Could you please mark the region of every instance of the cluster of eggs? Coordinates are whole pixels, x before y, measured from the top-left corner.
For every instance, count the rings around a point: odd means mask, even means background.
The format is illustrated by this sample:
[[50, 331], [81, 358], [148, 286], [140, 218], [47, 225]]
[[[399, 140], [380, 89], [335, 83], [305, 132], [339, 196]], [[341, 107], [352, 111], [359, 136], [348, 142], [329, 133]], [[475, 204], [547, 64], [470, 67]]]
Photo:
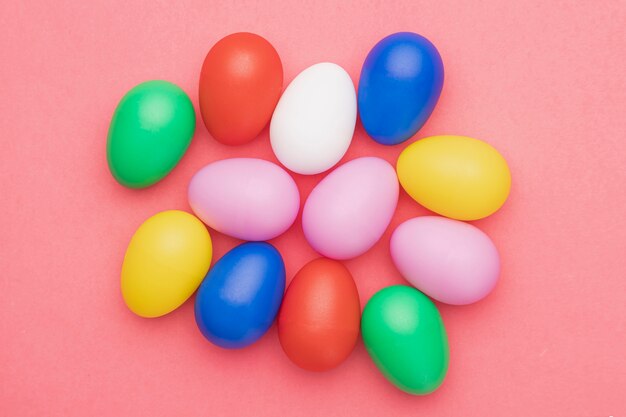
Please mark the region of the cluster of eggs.
[[[449, 346], [442, 318], [432, 300], [461, 306], [484, 298], [496, 284], [500, 268], [498, 251], [488, 236], [466, 221], [487, 217], [499, 209], [508, 196], [511, 181], [508, 166], [500, 154], [485, 142], [462, 136], [436, 136], [418, 140], [403, 150], [395, 168], [380, 157], [360, 157], [333, 169], [312, 191], [303, 206], [302, 225], [306, 240], [322, 257], [303, 266], [285, 291], [285, 267], [280, 252], [267, 242], [291, 228], [301, 207], [298, 187], [289, 172], [273, 162], [252, 158], [234, 158], [212, 162], [194, 174], [188, 188], [188, 200], [194, 215], [179, 210], [163, 211], [146, 220], [131, 238], [121, 270], [121, 290], [128, 308], [141, 317], [159, 317], [176, 309], [196, 291], [195, 317], [199, 330], [211, 343], [224, 348], [241, 348], [256, 342], [277, 319], [279, 340], [288, 358], [302, 368], [320, 372], [337, 366], [352, 352], [361, 331], [368, 352], [385, 377], [400, 389], [413, 394], [428, 394], [440, 386], [448, 370]], [[363, 65], [357, 93], [347, 72], [334, 63], [320, 63], [303, 70], [282, 93], [283, 74], [281, 60], [272, 45], [259, 35], [238, 32], [221, 39], [207, 54], [200, 74], [199, 99], [203, 121], [212, 137], [228, 146], [252, 141], [268, 123], [271, 146], [280, 164], [295, 173], [309, 175], [327, 171], [340, 161], [352, 141], [358, 112], [366, 133], [379, 144], [396, 145], [414, 136], [430, 116], [443, 86], [443, 63], [437, 50], [425, 37], [412, 33], [397, 33], [384, 38], [370, 51]], [[195, 129], [195, 113], [189, 97], [178, 87], [166, 81], [149, 81], [129, 90], [117, 107], [110, 125], [107, 148], [110, 171], [118, 182], [130, 188], [143, 188], [158, 182], [174, 168], [188, 147]], [[349, 271], [340, 261], [363, 255], [381, 238], [395, 213], [400, 186], [417, 202], [439, 215], [417, 217], [400, 224], [391, 236], [390, 251], [395, 266], [412, 286], [398, 285], [381, 289], [367, 303], [362, 314], [357, 288]], [[229, 251], [211, 267], [212, 243], [207, 227], [246, 242]]]

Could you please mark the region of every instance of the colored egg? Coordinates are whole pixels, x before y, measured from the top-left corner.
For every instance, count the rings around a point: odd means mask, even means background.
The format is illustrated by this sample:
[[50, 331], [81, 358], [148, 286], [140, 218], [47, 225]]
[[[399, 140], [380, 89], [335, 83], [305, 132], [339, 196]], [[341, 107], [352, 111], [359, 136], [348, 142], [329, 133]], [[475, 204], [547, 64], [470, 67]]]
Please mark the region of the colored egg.
[[277, 165], [265, 160], [250, 158], [234, 158], [217, 161], [209, 164], [196, 173], [189, 184], [188, 193], [189, 204], [196, 215], [210, 227], [224, 234], [244, 240], [253, 241], [269, 240], [285, 232], [294, 222], [299, 210], [300, 200], [298, 188], [289, 174]]
[[272, 324], [278, 312], [283, 296], [285, 285], [285, 267], [280, 253], [271, 245], [265, 242], [252, 242], [239, 245], [227, 253], [214, 264], [197, 292], [195, 307], [195, 319], [201, 333], [212, 343], [223, 348], [232, 349], [245, 347], [255, 342], [265, 334]]
[[212, 256], [212, 244], [210, 236], [204, 224], [191, 214], [176, 210], [159, 212], [144, 222], [134, 234], [126, 251], [121, 274], [121, 290], [124, 301], [130, 310], [141, 317], [158, 317], [173, 311], [186, 301], [198, 287], [209, 269]]
[[313, 371], [323, 371], [331, 369], [342, 363], [352, 351], [358, 339], [360, 323], [360, 305], [358, 292], [352, 276], [345, 266], [336, 261], [324, 258], [319, 258], [308, 263], [295, 275], [286, 292], [278, 319], [278, 334], [283, 350], [293, 363], [302, 368]]
[[439, 98], [444, 80], [444, 70], [442, 60], [435, 46], [427, 39], [415, 33], [402, 32], [390, 35], [378, 42], [367, 56], [362, 68], [358, 89], [358, 105], [360, 118], [367, 134], [377, 142], [386, 145], [393, 145], [403, 142], [420, 130], [430, 116]]
[[459, 221], [437, 216], [424, 216], [408, 220], [397, 227], [392, 236], [390, 245], [391, 255], [394, 263], [403, 276], [418, 289], [433, 298], [444, 303], [459, 305], [469, 304], [477, 301], [488, 295], [496, 285], [500, 270], [499, 253], [489, 237], [475, 226]]
[[177, 86], [166, 81], [155, 80], [142, 83], [128, 91], [119, 103], [113, 115], [108, 132], [107, 149], [108, 166], [114, 178], [122, 185], [132, 188], [143, 188], [154, 184], [164, 178], [178, 163], [190, 144], [195, 128], [195, 115], [192, 103], [184, 91]]
[[403, 150], [397, 162], [397, 172], [400, 183], [404, 189], [414, 200], [435, 213], [458, 220], [475, 220], [489, 216], [498, 210], [505, 202], [509, 194], [511, 183], [510, 171], [506, 162], [497, 150], [487, 143], [472, 138], [461, 136], [433, 136], [418, 141], [410, 145]]
[[199, 86], [199, 103], [203, 120], [210, 134], [218, 141], [227, 145], [239, 145], [249, 142], [259, 135], [270, 119], [280, 96], [283, 80], [283, 72], [281, 60], [273, 46], [261, 36], [250, 33], [235, 33], [225, 37], [216, 43], [207, 54], [201, 70]]
[[308, 175], [320, 173], [336, 165], [346, 152], [351, 142], [356, 122], [356, 93], [350, 77], [342, 67], [332, 63], [319, 63], [304, 70], [291, 82], [280, 99], [272, 117], [270, 128], [271, 146], [277, 158], [285, 167], [297, 173]]
[[449, 360], [449, 350], [446, 332], [442, 319], [437, 309], [430, 299], [416, 289], [407, 286], [397, 285], [384, 288], [375, 294], [368, 302], [363, 312], [361, 325], [364, 344], [370, 356], [378, 368], [391, 383], [401, 390], [413, 395], [424, 395], [435, 391], [443, 382], [447, 372]]
[[348, 259], [361, 255], [371, 248], [382, 236], [388, 226], [397, 205], [399, 189], [397, 178], [391, 165], [383, 159], [372, 157], [361, 157], [345, 163], [326, 176], [311, 192], [304, 206], [302, 220], [304, 235], [311, 246], [322, 255], [334, 259]]

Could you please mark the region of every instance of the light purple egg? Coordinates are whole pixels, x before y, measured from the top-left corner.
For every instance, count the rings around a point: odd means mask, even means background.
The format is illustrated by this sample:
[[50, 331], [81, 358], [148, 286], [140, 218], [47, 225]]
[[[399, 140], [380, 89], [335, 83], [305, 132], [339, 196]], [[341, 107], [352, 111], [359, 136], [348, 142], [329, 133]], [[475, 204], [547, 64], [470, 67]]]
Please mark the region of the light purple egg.
[[298, 188], [291, 176], [279, 166], [266, 160], [251, 158], [235, 158], [217, 161], [209, 164], [196, 173], [189, 184], [188, 193], [189, 203], [193, 211], [205, 224], [221, 233], [237, 238], [250, 241], [262, 241], [271, 239], [285, 232], [294, 222], [299, 210], [300, 200]]
[[313, 189], [304, 206], [302, 220], [305, 237], [311, 246], [322, 255], [334, 259], [350, 259], [365, 253], [380, 239], [388, 226], [397, 206], [399, 186], [394, 168], [385, 160], [374, 157], [362, 157], [348, 162], [340, 166], [328, 175]]
[[408, 220], [397, 227], [392, 236], [390, 246], [391, 255], [394, 263], [405, 279], [418, 289], [434, 299], [447, 304], [462, 305], [474, 303], [488, 295], [496, 285], [500, 271], [500, 263], [498, 251], [489, 237], [475, 226], [459, 221], [437, 216], [424, 216]]

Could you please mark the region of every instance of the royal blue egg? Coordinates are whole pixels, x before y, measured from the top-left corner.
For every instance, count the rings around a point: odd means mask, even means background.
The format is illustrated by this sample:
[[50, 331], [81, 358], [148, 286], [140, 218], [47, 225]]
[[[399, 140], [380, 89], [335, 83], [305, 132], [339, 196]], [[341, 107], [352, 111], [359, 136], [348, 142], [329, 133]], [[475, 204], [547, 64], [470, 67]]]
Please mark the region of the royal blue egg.
[[209, 271], [198, 291], [195, 303], [195, 314], [196, 322], [201, 332], [209, 341], [218, 346], [230, 349], [246, 347], [259, 339], [271, 326], [281, 305], [285, 286], [285, 266], [280, 253], [270, 244], [263, 242], [243, 243], [227, 252]]
[[376, 142], [386, 145], [393, 145], [403, 142], [413, 136], [424, 124], [431, 114], [439, 98], [443, 86], [444, 72], [442, 60], [436, 48], [429, 40], [418, 34], [407, 32], [401, 32], [388, 36], [377, 43], [368, 55], [363, 65], [358, 90], [358, 105], [360, 118], [366, 131]]

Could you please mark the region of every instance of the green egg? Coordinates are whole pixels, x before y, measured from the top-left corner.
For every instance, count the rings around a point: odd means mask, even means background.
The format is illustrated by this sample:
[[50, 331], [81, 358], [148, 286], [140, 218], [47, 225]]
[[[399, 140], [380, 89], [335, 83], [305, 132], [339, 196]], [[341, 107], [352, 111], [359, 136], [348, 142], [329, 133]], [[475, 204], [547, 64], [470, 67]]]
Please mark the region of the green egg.
[[178, 163], [190, 144], [195, 128], [195, 113], [190, 99], [182, 89], [168, 81], [154, 80], [139, 84], [126, 93], [119, 103], [113, 115], [108, 132], [107, 149], [108, 164], [113, 177], [121, 184], [130, 188], [143, 188], [154, 184], [164, 178]]
[[441, 317], [436, 307], [430, 299], [418, 290], [407, 286], [397, 285], [382, 289], [371, 298], [364, 309], [362, 317], [362, 336], [368, 352], [378, 368], [388, 380], [401, 390], [414, 395], [423, 395], [431, 393], [441, 385], [447, 372], [449, 360], [449, 351], [446, 331]]

